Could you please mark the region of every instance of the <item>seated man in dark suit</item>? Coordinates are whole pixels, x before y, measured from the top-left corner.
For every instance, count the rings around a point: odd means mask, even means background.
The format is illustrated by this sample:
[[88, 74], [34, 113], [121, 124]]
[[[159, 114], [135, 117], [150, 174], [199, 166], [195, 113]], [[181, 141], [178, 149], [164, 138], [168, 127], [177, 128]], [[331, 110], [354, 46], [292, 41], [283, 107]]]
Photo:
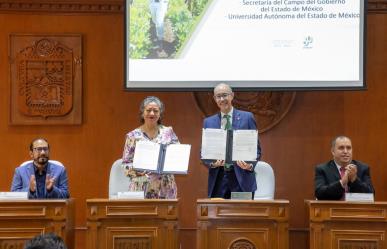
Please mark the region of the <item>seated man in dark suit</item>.
[[61, 198], [69, 198], [68, 181], [66, 170], [62, 165], [49, 161], [49, 145], [46, 139], [42, 138], [37, 138], [32, 141], [30, 145], [30, 155], [33, 160], [32, 162], [22, 165], [16, 168], [12, 182], [11, 191], [16, 192], [28, 192], [28, 199]]
[[352, 159], [352, 146], [351, 141], [348, 137], [342, 136], [338, 136], [332, 141], [331, 148], [331, 152], [334, 158], [328, 162], [317, 166], [315, 170], [315, 197], [320, 200], [339, 200], [344, 198], [345, 192], [360, 193], [375, 193], [371, 181], [369, 167], [363, 163]]

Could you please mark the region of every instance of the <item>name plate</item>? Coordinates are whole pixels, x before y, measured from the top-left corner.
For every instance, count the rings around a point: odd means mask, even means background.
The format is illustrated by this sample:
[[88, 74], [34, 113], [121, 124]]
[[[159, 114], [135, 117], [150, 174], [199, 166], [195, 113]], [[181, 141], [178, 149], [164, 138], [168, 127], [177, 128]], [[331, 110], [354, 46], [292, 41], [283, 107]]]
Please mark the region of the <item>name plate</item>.
[[28, 200], [28, 192], [0, 192], [0, 200]]
[[374, 202], [374, 197], [373, 193], [345, 193], [345, 201], [360, 202]]
[[110, 199], [144, 199], [144, 192], [142, 191], [127, 191], [125, 192], [118, 192], [117, 195], [111, 196], [110, 195]]
[[252, 200], [252, 192], [231, 192], [231, 199], [234, 200]]

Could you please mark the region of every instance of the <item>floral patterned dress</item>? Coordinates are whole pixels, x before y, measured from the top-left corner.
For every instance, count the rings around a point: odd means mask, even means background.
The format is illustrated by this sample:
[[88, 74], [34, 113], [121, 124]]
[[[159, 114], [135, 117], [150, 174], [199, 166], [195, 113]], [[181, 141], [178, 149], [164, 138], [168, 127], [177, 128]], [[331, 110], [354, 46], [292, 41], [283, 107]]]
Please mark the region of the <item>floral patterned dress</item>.
[[153, 173], [145, 175], [141, 175], [142, 172], [138, 172], [133, 169], [133, 162], [135, 147], [137, 141], [149, 141], [161, 144], [169, 144], [180, 143], [172, 128], [161, 125], [159, 125], [159, 130], [158, 134], [155, 138], [151, 139], [139, 128], [137, 128], [127, 134], [123, 154], [123, 165], [127, 170], [127, 175], [131, 180], [129, 186], [129, 191], [144, 191], [145, 198], [152, 199], [175, 199], [177, 195], [177, 188], [173, 174], [161, 174]]

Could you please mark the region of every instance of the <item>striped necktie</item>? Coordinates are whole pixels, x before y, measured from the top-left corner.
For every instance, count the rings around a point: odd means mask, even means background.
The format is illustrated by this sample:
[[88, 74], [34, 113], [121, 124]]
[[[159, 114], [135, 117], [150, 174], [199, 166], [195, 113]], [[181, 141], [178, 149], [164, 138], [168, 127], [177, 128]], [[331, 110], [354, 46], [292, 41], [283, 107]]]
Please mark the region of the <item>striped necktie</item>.
[[227, 114], [226, 114], [222, 117], [226, 119], [226, 123], [224, 129], [227, 130], [231, 130], [231, 116]]

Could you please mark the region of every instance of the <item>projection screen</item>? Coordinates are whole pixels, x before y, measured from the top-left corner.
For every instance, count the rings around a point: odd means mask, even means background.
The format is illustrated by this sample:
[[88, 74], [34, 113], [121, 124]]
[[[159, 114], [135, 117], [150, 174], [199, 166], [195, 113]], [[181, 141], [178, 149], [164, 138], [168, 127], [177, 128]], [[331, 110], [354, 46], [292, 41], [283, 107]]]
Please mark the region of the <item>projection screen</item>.
[[227, 82], [237, 90], [275, 89], [366, 89], [364, 67], [366, 8], [365, 0], [174, 0], [127, 0], [125, 6], [125, 89], [130, 90], [192, 91], [209, 90], [220, 82]]

